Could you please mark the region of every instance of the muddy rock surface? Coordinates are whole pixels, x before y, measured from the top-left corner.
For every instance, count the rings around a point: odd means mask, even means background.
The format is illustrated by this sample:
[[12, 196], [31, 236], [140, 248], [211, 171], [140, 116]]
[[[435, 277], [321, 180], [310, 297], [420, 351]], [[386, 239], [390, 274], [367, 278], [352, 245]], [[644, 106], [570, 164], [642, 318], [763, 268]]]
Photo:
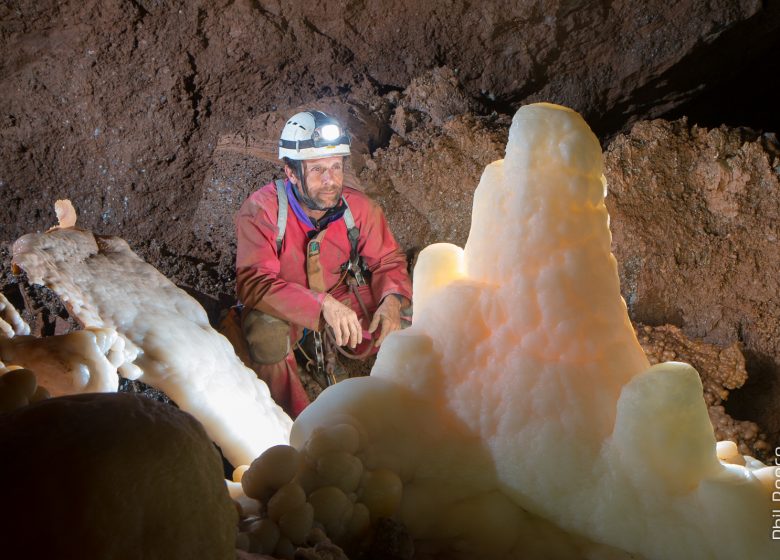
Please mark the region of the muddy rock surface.
[[610, 193], [606, 201], [612, 218], [613, 249], [619, 264], [623, 294], [633, 320], [651, 325], [673, 324], [687, 335], [726, 347], [738, 340], [742, 345], [750, 378], [743, 390], [733, 393], [728, 410], [747, 421], [760, 418], [772, 442], [780, 440], [780, 262], [780, 146], [774, 134], [758, 135], [746, 129], [702, 129], [683, 120], [639, 122], [629, 134], [617, 137], [604, 154]]
[[434, 125], [432, 119], [404, 135], [394, 135], [387, 148], [378, 150], [360, 177], [367, 188], [367, 192], [383, 206], [394, 234], [412, 257], [428, 244], [443, 241], [464, 245], [468, 236], [473, 195], [485, 166], [493, 161], [503, 158], [510, 119], [493, 117], [475, 117], [469, 114], [453, 117], [441, 126]]
[[682, 1], [670, 7], [664, 1], [596, 3], [542, 0], [509, 4], [502, 2], [368, 2], [218, 1], [214, 2], [95, 0], [64, 2], [24, 0], [0, 6], [0, 166], [0, 242], [7, 243], [26, 232], [44, 229], [55, 222], [51, 207], [57, 198], [71, 198], [79, 211], [83, 228], [126, 237], [136, 249], [165, 262], [166, 251], [181, 255], [193, 246], [192, 231], [201, 201], [208, 196], [209, 168], [219, 139], [266, 113], [334, 96], [347, 100], [376, 98], [415, 85], [409, 110], [426, 103], [426, 80], [442, 66], [463, 85], [462, 97], [443, 100], [432, 112], [435, 121], [477, 103], [510, 115], [519, 103], [541, 99], [566, 104], [583, 113], [597, 131], [616, 131], [633, 119], [658, 115], [695, 96], [700, 83], [717, 83], [727, 62], [760, 57], [780, 27], [780, 5], [751, 0]]

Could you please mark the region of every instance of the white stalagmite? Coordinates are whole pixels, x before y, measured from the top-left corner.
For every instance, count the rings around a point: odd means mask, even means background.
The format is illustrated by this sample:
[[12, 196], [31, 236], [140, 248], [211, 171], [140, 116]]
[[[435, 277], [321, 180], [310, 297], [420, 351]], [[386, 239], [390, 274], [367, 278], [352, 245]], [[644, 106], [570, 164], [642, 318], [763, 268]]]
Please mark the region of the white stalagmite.
[[415, 272], [415, 325], [386, 339], [370, 378], [350, 380], [328, 389], [295, 421], [291, 444], [307, 450], [329, 425], [352, 424], [360, 434], [359, 458], [367, 470], [388, 469], [398, 474], [403, 485], [402, 498], [395, 512], [423, 549], [446, 550], [451, 557], [514, 558], [617, 558], [626, 553], [652, 559], [770, 559], [780, 557], [780, 542], [771, 539], [770, 491], [777, 482], [774, 470], [750, 459], [745, 466], [719, 462], [698, 375], [688, 364], [668, 363], [650, 367], [635, 337], [620, 293], [616, 262], [611, 252], [600, 144], [580, 116], [567, 108], [539, 103], [521, 108], [513, 119], [505, 159], [487, 166], [475, 195], [471, 231], [465, 250], [439, 243], [422, 251]]
[[[268, 388], [238, 358], [227, 340], [210, 327], [205, 311], [196, 301], [141, 259], [119, 238], [98, 238], [89, 232], [71, 228], [56, 228], [44, 234], [29, 234], [17, 240], [13, 247], [13, 263], [26, 272], [31, 283], [46, 285], [56, 293], [86, 329], [63, 336], [38, 339], [15, 337], [0, 344], [0, 356], [5, 362], [22, 365], [40, 374], [39, 385], [52, 384], [54, 394], [88, 391], [117, 390], [117, 371], [125, 377], [138, 379], [163, 391], [181, 407], [200, 421], [231, 463], [247, 464], [267, 448], [287, 442], [292, 421], [272, 400]], [[61, 381], [56, 380], [57, 373], [51, 365], [60, 365]]]
[[57, 200], [55, 203], [55, 211], [58, 221], [56, 228], [71, 228], [75, 226], [77, 221], [77, 213], [70, 200], [64, 199], [66, 200]]

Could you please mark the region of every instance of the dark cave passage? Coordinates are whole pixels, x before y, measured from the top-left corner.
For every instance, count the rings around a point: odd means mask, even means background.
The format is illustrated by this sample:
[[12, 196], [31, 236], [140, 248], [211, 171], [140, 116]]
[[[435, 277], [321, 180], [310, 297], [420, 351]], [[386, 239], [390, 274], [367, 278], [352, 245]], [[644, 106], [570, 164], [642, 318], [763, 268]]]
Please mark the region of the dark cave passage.
[[761, 52], [740, 64], [725, 66], [722, 79], [717, 83], [706, 84], [701, 94], [663, 115], [663, 118], [671, 120], [687, 116], [690, 123], [709, 128], [716, 128], [722, 125], [733, 127], [747, 127], [763, 132], [780, 133], [780, 109], [778, 105], [778, 91], [780, 91], [780, 35]]

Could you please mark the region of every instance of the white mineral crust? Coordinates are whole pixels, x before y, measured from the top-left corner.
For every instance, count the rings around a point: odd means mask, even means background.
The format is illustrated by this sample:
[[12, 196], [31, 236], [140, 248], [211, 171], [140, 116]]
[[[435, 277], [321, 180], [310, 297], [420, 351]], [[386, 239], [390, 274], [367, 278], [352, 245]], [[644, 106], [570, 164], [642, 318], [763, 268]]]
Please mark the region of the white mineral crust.
[[[13, 245], [13, 262], [26, 272], [31, 283], [46, 285], [56, 293], [86, 329], [63, 336], [38, 339], [19, 337], [0, 342], [0, 359], [24, 366], [43, 376], [37, 380], [56, 395], [88, 391], [117, 391], [118, 374], [142, 381], [163, 391], [181, 407], [200, 421], [231, 463], [236, 465], [247, 464], [269, 447], [287, 442], [292, 421], [272, 400], [267, 386], [239, 360], [229, 342], [210, 326], [204, 309], [191, 297], [135, 254], [123, 240], [113, 237], [99, 238], [86, 231], [70, 228], [23, 236]], [[59, 360], [60, 380], [55, 370]]]
[[448, 550], [451, 557], [568, 558], [622, 557], [620, 551], [660, 560], [780, 558], [780, 542], [771, 540], [770, 490], [776, 482], [771, 468], [755, 469], [719, 462], [698, 374], [687, 364], [667, 363], [650, 367], [634, 335], [619, 288], [616, 262], [611, 252], [600, 144], [579, 115], [558, 105], [539, 104], [522, 107], [513, 119], [505, 159], [487, 166], [475, 194], [471, 230], [465, 249], [439, 243], [421, 252], [414, 277], [415, 317], [413, 326], [386, 339], [370, 378], [348, 380], [328, 389], [295, 422], [291, 438], [298, 449], [321, 427], [350, 422], [361, 432], [361, 458], [367, 469], [388, 468], [399, 474], [404, 486], [398, 516], [421, 546]]
[[122, 363], [122, 358], [117, 356], [113, 349], [122, 346], [122, 340], [114, 329], [106, 328], [88, 328], [63, 335], [38, 338], [31, 336], [19, 336], [9, 339], [0, 338], [0, 356], [9, 363], [29, 369], [35, 373], [37, 384], [46, 388], [52, 396], [61, 396], [81, 393], [112, 392], [117, 390], [119, 379], [116, 367]]
[[0, 339], [9, 339], [19, 335], [29, 335], [30, 331], [29, 327], [24, 321], [14, 306], [8, 300], [4, 294], [0, 293]]

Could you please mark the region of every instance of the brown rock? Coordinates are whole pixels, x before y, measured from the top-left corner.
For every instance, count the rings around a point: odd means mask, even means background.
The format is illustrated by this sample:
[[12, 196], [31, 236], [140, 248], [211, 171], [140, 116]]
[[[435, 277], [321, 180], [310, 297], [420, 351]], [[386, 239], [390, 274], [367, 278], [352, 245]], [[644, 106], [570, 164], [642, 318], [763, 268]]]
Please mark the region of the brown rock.
[[[68, 2], [26, 0], [0, 6], [0, 46], [4, 54], [0, 72], [0, 243], [54, 225], [53, 201], [63, 197], [74, 201], [83, 228], [125, 238], [174, 277], [207, 276], [213, 271], [192, 271], [198, 262], [176, 263], [188, 251], [210, 250], [205, 241], [192, 239], [190, 227], [204, 219], [197, 206], [208, 196], [210, 159], [221, 137], [239, 131], [248, 118], [332, 96], [363, 99], [410, 87], [415, 79], [420, 100], [427, 81], [443, 65], [453, 70], [467, 96], [509, 111], [520, 102], [543, 99], [566, 104], [584, 113], [597, 130], [617, 130], [629, 119], [658, 114], [693, 97], [702, 83], [718, 81], [725, 65], [758, 56], [780, 26], [778, 4], [749, 0], [649, 2], [575, 3], [559, 0], [520, 2], [365, 2], [219, 1], [123, 2], [119, 0]], [[461, 110], [466, 99], [434, 98], [427, 110], [438, 119]]]
[[360, 179], [367, 187], [367, 191], [385, 209], [392, 231], [403, 247], [415, 253], [428, 244], [445, 241], [463, 245], [468, 235], [473, 195], [485, 166], [495, 160], [503, 157], [508, 130], [508, 120], [497, 118], [479, 118], [467, 114], [451, 118], [440, 127], [430, 124], [423, 125], [407, 134], [404, 139], [394, 136], [387, 148], [377, 150], [371, 164], [360, 174]]
[[[406, 110], [403, 106], [400, 105], [396, 107], [391, 120], [391, 127], [394, 132], [404, 138], [406, 137], [407, 133], [418, 126], [422, 122], [423, 118], [421, 114], [415, 111]], [[376, 170], [376, 165], [374, 162], [372, 169]]]
[[191, 416], [171, 406], [128, 394], [88, 394], [50, 399], [0, 416], [0, 447], [3, 451], [0, 475], [3, 510], [0, 534], [4, 557], [13, 558], [201, 558], [233, 560], [237, 514], [223, 481], [221, 459], [202, 426]]
[[724, 128], [711, 130], [691, 127], [684, 120], [672, 122], [658, 121], [638, 123], [629, 134], [617, 137], [605, 154], [606, 174], [609, 186], [607, 205], [612, 218], [613, 250], [619, 264], [623, 294], [633, 320], [650, 325], [674, 324], [688, 336], [724, 346], [740, 341], [751, 377], [745, 388], [731, 396], [730, 408], [736, 417], [759, 422], [773, 445], [780, 440], [780, 304], [780, 252], [780, 148], [773, 135], [758, 136], [745, 130]]
[[477, 104], [467, 96], [454, 72], [449, 67], [441, 67], [428, 72], [421, 76], [413, 79], [404, 94], [400, 109], [407, 108], [427, 114], [430, 118], [434, 125], [441, 126], [449, 118], [469, 112], [476, 112]]

